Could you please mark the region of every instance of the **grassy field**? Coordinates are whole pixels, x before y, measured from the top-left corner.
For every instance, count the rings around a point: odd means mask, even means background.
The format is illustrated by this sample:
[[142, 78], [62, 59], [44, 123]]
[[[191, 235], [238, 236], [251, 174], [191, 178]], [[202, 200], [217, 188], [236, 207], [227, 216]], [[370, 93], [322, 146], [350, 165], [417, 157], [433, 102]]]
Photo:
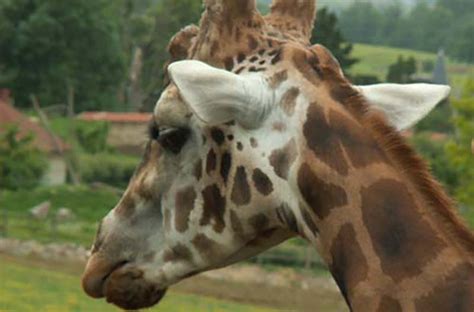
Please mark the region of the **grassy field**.
[[[56, 311], [60, 312], [77, 311], [98, 311], [102, 312], [111, 311], [118, 311], [118, 309], [102, 300], [93, 300], [87, 297], [81, 289], [78, 274], [60, 272], [38, 267], [30, 267], [16, 263], [11, 259], [0, 255], [0, 311], [20, 311], [24, 312], [33, 311]], [[224, 301], [206, 297], [173, 292], [169, 292], [158, 307], [148, 310], [152, 311], [182, 312], [195, 311], [202, 311], [211, 312], [216, 311], [247, 312], [256, 312], [275, 311], [271, 309]]]
[[[33, 239], [43, 242], [57, 241], [62, 242], [71, 242], [80, 244], [86, 246], [90, 246], [94, 237], [98, 223], [107, 213], [118, 202], [119, 198], [116, 194], [109, 190], [103, 189], [102, 190], [92, 189], [86, 186], [76, 186], [64, 185], [59, 187], [41, 188], [33, 190], [22, 190], [14, 192], [6, 191], [0, 192], [0, 211], [4, 211], [0, 216], [3, 222], [4, 215], [8, 213], [8, 236], [23, 239]], [[67, 207], [74, 213], [75, 219], [71, 222], [57, 225], [53, 233], [52, 218], [42, 221], [36, 221], [29, 217], [28, 212], [31, 208], [47, 200], [51, 201], [51, 206], [50, 215], [52, 216], [60, 207]]]
[[[377, 46], [362, 44], [354, 44], [353, 56], [359, 59], [361, 61], [354, 65], [350, 72], [353, 74], [361, 74], [374, 75], [383, 81], [387, 74], [389, 66], [397, 61], [397, 59], [401, 54], [404, 58], [413, 56], [417, 62], [420, 73], [422, 62], [427, 60], [436, 61], [436, 54], [411, 50], [405, 49]], [[451, 86], [452, 85], [456, 88], [461, 88], [466, 78], [470, 77], [474, 78], [474, 64], [468, 64], [457, 62], [447, 58], [447, 71]]]

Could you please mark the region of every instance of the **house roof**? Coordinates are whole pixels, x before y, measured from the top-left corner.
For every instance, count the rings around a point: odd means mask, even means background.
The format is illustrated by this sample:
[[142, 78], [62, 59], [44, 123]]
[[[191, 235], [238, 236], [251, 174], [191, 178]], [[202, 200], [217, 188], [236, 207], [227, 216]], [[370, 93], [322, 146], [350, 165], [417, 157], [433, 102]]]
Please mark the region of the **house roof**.
[[50, 135], [46, 129], [45, 129], [37, 123], [33, 121], [9, 104], [5, 98], [0, 97], [0, 132], [5, 131], [5, 125], [12, 124], [16, 124], [19, 129], [18, 137], [24, 137], [31, 133], [35, 136], [33, 142], [34, 146], [43, 151], [48, 153], [52, 153], [66, 150], [70, 147], [57, 136]]
[[104, 121], [116, 123], [147, 123], [152, 118], [152, 114], [150, 113], [123, 112], [85, 112], [80, 114], [78, 118], [82, 120], [91, 121]]

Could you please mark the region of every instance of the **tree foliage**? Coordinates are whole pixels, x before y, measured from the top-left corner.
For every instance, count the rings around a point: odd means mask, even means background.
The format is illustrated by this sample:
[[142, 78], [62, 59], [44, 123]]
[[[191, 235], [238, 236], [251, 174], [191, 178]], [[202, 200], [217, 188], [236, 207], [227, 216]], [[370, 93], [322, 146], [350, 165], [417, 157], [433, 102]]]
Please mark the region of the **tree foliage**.
[[[125, 9], [129, 17], [124, 22], [124, 28], [128, 30], [123, 37], [123, 41], [127, 43], [127, 53], [131, 62], [133, 51], [137, 48], [141, 49], [143, 56], [143, 68], [140, 74], [140, 84], [144, 94], [144, 106], [148, 111], [155, 104], [163, 87], [163, 66], [168, 58], [168, 54], [166, 48], [171, 37], [183, 27], [190, 24], [194, 24], [198, 23], [202, 9], [201, 2], [193, 0], [170, 0], [152, 1], [148, 0], [149, 4], [140, 6], [132, 5]], [[130, 0], [123, 1], [126, 6]]]
[[45, 171], [46, 165], [46, 161], [44, 155], [32, 145], [33, 135], [18, 137], [18, 127], [14, 126], [9, 126], [0, 132], [0, 189], [7, 189], [16, 190], [22, 188], [30, 189], [38, 185]]
[[[449, 143], [447, 147], [447, 152], [451, 163], [458, 168], [460, 173], [459, 180], [459, 184], [455, 191], [456, 197], [461, 203], [474, 209], [474, 156], [471, 147], [472, 141], [474, 138], [474, 80], [469, 80], [466, 84], [461, 98], [453, 101], [452, 105], [456, 111], [454, 122], [456, 130], [456, 138]], [[472, 212], [474, 218], [474, 210]]]
[[341, 29], [346, 38], [353, 42], [384, 45], [435, 52], [441, 48], [445, 49], [449, 55], [465, 61], [474, 62], [474, 35], [474, 2], [470, 0], [439, 0], [433, 6], [424, 1], [420, 1], [408, 13], [402, 10], [400, 3], [396, 2], [385, 6], [376, 6], [369, 2], [355, 2], [341, 12]]
[[389, 68], [386, 80], [392, 83], [408, 83], [412, 81], [412, 77], [417, 71], [416, 61], [413, 56], [406, 59], [402, 56], [399, 56], [397, 60], [394, 64], [390, 65]]
[[315, 24], [312, 35], [311, 42], [314, 43], [318, 43], [323, 45], [330, 50], [339, 62], [343, 70], [347, 71], [351, 66], [355, 64], [358, 60], [350, 56], [353, 49], [353, 45], [345, 40], [340, 29], [337, 16], [335, 13], [330, 12], [326, 7], [322, 9], [318, 10]]
[[29, 95], [35, 93], [44, 105], [66, 103], [68, 88], [74, 88], [78, 110], [110, 108], [116, 103], [116, 93], [124, 73], [123, 55], [118, 30], [118, 22], [107, 0], [85, 1], [39, 0], [5, 0], [0, 2], [0, 84], [11, 89], [19, 106], [29, 106]]

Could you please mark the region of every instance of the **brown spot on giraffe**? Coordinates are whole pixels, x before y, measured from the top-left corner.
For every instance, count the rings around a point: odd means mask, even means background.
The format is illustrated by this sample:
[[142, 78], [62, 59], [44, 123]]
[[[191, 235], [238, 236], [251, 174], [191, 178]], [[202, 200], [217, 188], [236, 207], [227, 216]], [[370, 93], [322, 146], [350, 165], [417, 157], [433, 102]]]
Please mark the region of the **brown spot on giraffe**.
[[258, 233], [263, 232], [268, 229], [269, 221], [268, 217], [264, 214], [262, 213], [253, 216], [248, 220], [249, 224], [253, 227], [255, 232]]
[[297, 87], [293, 87], [288, 90], [285, 93], [282, 97], [282, 98], [280, 102], [280, 106], [283, 110], [288, 116], [292, 116], [294, 113], [296, 105], [296, 100], [300, 93], [299, 89]]
[[252, 177], [255, 187], [262, 195], [267, 196], [273, 192], [273, 184], [266, 174], [261, 170], [257, 168], [253, 171]]
[[297, 179], [299, 189], [306, 202], [313, 210], [320, 219], [324, 219], [330, 214], [332, 209], [346, 205], [347, 205], [348, 201], [347, 195], [344, 189], [336, 185], [329, 183], [327, 183], [317, 177], [313, 172], [310, 166], [305, 163], [299, 168]]
[[385, 155], [376, 142], [371, 136], [371, 134], [363, 130], [362, 126], [355, 121], [336, 111], [332, 110], [329, 113], [329, 123], [332, 128], [332, 139], [339, 140], [350, 159], [353, 166], [357, 168], [366, 166], [375, 162], [386, 161]]
[[258, 42], [255, 37], [251, 36], [253, 35], [248, 35], [248, 44], [249, 50], [254, 51], [252, 50], [256, 50], [258, 46]]
[[298, 226], [296, 217], [293, 212], [290, 208], [287, 203], [282, 203], [281, 205], [276, 208], [276, 212], [278, 220], [284, 225], [288, 227], [289, 230], [295, 233], [298, 233]]
[[243, 149], [243, 144], [241, 142], [237, 142], [237, 149], [240, 151], [244, 150]]
[[234, 61], [232, 57], [229, 57], [225, 58], [224, 62], [224, 66], [227, 71], [231, 71], [233, 69], [234, 65]]
[[331, 246], [330, 251], [332, 258], [332, 262], [330, 266], [330, 270], [333, 276], [349, 306], [350, 306], [350, 291], [356, 287], [358, 283], [366, 279], [368, 272], [368, 265], [356, 237], [356, 233], [353, 226], [350, 224], [346, 224], [341, 227], [337, 236]]
[[188, 228], [189, 216], [194, 207], [194, 202], [196, 198], [196, 194], [193, 186], [189, 186], [181, 190], [176, 193], [175, 202], [176, 209], [175, 212], [175, 227], [178, 232], [185, 232]]
[[211, 137], [216, 144], [220, 146], [221, 145], [223, 144], [225, 140], [225, 136], [222, 130], [218, 128], [214, 127], [211, 130]]
[[311, 103], [308, 108], [307, 115], [307, 119], [303, 127], [303, 132], [307, 142], [308, 147], [310, 148], [317, 158], [342, 175], [348, 175], [348, 165], [344, 157], [342, 147], [338, 135], [334, 133], [332, 128], [326, 120], [322, 107], [315, 103]]
[[286, 70], [281, 70], [272, 75], [269, 79], [269, 83], [270, 87], [274, 89], [278, 88], [281, 84], [282, 83], [288, 79], [288, 71]]
[[231, 199], [235, 204], [239, 206], [249, 204], [251, 196], [250, 193], [250, 188], [247, 179], [247, 175], [245, 167], [239, 166], [236, 171], [234, 178], [234, 182], [231, 195]]
[[224, 219], [224, 215], [226, 207], [226, 200], [222, 195], [217, 185], [213, 184], [213, 185], [208, 186], [202, 191], [203, 205], [203, 212], [200, 221], [200, 225], [206, 225], [211, 223], [211, 219], [213, 222], [213, 229], [220, 234], [223, 230], [225, 225]]
[[239, 74], [245, 70], [246, 68], [243, 66], [241, 67], [236, 70], [235, 71], [234, 73], [238, 75]]
[[205, 234], [199, 233], [191, 241], [193, 245], [202, 257], [207, 261], [212, 261], [212, 258], [217, 258], [218, 254], [220, 253], [219, 246], [216, 242], [207, 237]]
[[207, 155], [206, 164], [206, 171], [209, 176], [216, 168], [216, 155], [213, 149], [210, 149]]
[[281, 178], [286, 180], [288, 176], [289, 170], [292, 165], [296, 159], [297, 154], [295, 142], [293, 138], [291, 141], [286, 144], [283, 148], [279, 149], [273, 151], [269, 157], [270, 164], [273, 168], [277, 176]]
[[286, 130], [286, 125], [282, 122], [274, 122], [272, 125], [272, 129], [279, 132], [284, 132], [282, 131]]
[[305, 223], [314, 235], [318, 234], [319, 232], [319, 230], [313, 219], [313, 218], [307, 210], [303, 208], [301, 211], [304, 223]]
[[428, 294], [418, 299], [415, 303], [417, 311], [444, 312], [471, 312], [474, 307], [474, 265], [465, 263], [458, 266], [445, 278]]
[[241, 53], [238, 53], [237, 57], [237, 61], [238, 63], [242, 63], [246, 58], [246, 55], [244, 53], [240, 52]]
[[171, 227], [171, 220], [170, 211], [168, 209], [164, 209], [163, 216], [163, 220], [164, 226], [166, 231], [169, 231]]
[[226, 152], [222, 155], [221, 162], [220, 173], [223, 180], [226, 185], [227, 182], [229, 173], [232, 163], [232, 157], [230, 153]]
[[184, 245], [179, 243], [173, 247], [172, 248], [165, 251], [163, 255], [163, 261], [166, 262], [179, 261], [177, 260], [184, 261], [188, 261], [192, 259], [192, 254], [190, 250]]
[[[383, 296], [381, 300], [377, 310], [377, 312], [402, 312], [402, 308], [400, 302], [397, 300], [389, 296]], [[419, 311], [423, 311], [425, 310], [421, 310]]]
[[253, 137], [251, 137], [250, 140], [250, 144], [252, 148], [257, 148], [258, 146], [258, 141]]
[[422, 268], [430, 261], [434, 259], [446, 245], [440, 238], [428, 222], [424, 220], [412, 196], [405, 185], [395, 180], [383, 179], [368, 187], [362, 189], [361, 194], [363, 221], [369, 233], [375, 250], [381, 260], [382, 270], [396, 282], [399, 282], [405, 278], [413, 277], [421, 273]]

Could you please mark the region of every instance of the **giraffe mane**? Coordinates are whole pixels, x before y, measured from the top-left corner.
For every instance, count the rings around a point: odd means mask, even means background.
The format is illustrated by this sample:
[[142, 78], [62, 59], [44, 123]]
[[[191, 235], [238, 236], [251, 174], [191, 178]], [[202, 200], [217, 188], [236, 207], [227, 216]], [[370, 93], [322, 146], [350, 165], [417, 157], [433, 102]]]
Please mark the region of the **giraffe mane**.
[[429, 204], [433, 207], [432, 212], [441, 219], [445, 229], [451, 234], [456, 234], [460, 239], [462, 245], [466, 247], [470, 255], [474, 257], [474, 234], [468, 227], [465, 222], [459, 215], [455, 207], [454, 201], [449, 197], [441, 184], [433, 176], [426, 161], [416, 153], [414, 149], [408, 144], [399, 131], [389, 124], [385, 116], [380, 112], [373, 110], [363, 96], [358, 91], [354, 89], [349, 81], [345, 78], [332, 66], [322, 66], [325, 73], [324, 77], [331, 77], [329, 84], [331, 95], [341, 103], [358, 122], [362, 124], [370, 131], [374, 138], [384, 150], [394, 164], [400, 167], [404, 173], [413, 183], [418, 191]]

